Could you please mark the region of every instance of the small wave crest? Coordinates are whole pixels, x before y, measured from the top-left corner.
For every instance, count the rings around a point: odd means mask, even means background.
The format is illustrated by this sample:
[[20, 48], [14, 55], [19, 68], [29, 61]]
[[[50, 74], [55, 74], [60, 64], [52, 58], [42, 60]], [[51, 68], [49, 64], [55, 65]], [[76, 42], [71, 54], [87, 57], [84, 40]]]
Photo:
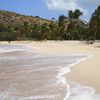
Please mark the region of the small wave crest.
[[46, 100], [51, 99], [55, 97], [55, 95], [41, 95], [33, 96], [23, 97], [19, 97], [10, 95], [10, 93], [8, 92], [0, 92], [0, 100], [39, 100], [37, 99], [41, 100], [39, 99], [45, 99]]
[[22, 51], [29, 50], [29, 48], [23, 45], [10, 45], [6, 44], [4, 45], [0, 45], [0, 53], [7, 52], [18, 51]]
[[70, 90], [71, 94], [69, 98], [67, 99], [70, 100], [100, 100], [100, 94], [97, 94], [95, 93], [95, 89], [91, 88], [93, 87], [81, 86], [80, 84], [73, 82], [69, 82], [70, 86]]
[[[81, 100], [81, 99], [75, 99], [73, 98], [69, 99], [72, 94], [71, 95], [70, 88], [70, 83], [69, 85], [65, 77], [63, 76], [66, 74], [72, 71], [71, 70], [70, 68], [76, 64], [89, 58], [93, 56], [91, 55], [78, 54], [77, 56], [84, 56], [82, 58], [78, 58], [75, 62], [71, 64], [67, 67], [65, 67], [61, 68], [61, 69], [57, 77], [58, 81], [58, 83], [60, 83], [66, 86], [66, 94], [63, 100], [68, 100], [66, 99], [73, 100]], [[78, 90], [74, 91], [76, 94], [77, 91]], [[83, 98], [82, 100], [85, 100]], [[88, 99], [91, 100], [93, 99]], [[86, 100], [88, 100], [87, 98]], [[95, 100], [94, 98], [93, 100]], [[76, 89], [76, 86], [75, 87]], [[97, 98], [97, 100], [98, 100], [98, 99]]]
[[[69, 73], [71, 71], [71, 67], [76, 64], [80, 62], [81, 61], [85, 60], [92, 56], [87, 55], [75, 54], [77, 55], [61, 56], [53, 56], [47, 57], [39, 55], [32, 56], [26, 57], [29, 59], [24, 58], [24, 56], [20, 57], [23, 59], [18, 59], [19, 62], [21, 62], [17, 64], [18, 66], [12, 69], [8, 70], [3, 74], [0, 75], [4, 75], [6, 72], [9, 77], [9, 72], [11, 75], [11, 71], [15, 73], [12, 73], [13, 76], [19, 75], [23, 75], [22, 71], [23, 73], [24, 71], [24, 78], [22, 77], [21, 79], [17, 78], [21, 81], [22, 80], [22, 88], [25, 88], [25, 87], [23, 87], [23, 84], [26, 86], [32, 85], [32, 87], [28, 88], [30, 91], [32, 88], [32, 91], [36, 88], [36, 89], [39, 88], [35, 94], [34, 95], [33, 92], [31, 97], [31, 93], [30, 96], [25, 96], [25, 98], [23, 94], [22, 93], [22, 97], [17, 97], [13, 95], [15, 93], [9, 90], [5, 92], [0, 92], [0, 100], [58, 100], [61, 95], [62, 97], [62, 99], [59, 99], [61, 100], [100, 100], [100, 95], [98, 95], [96, 94], [94, 89], [89, 87], [80, 86], [79, 84], [71, 82], [68, 82], [65, 77], [65, 74]], [[35, 88], [34, 88], [33, 83], [40, 87]], [[41, 95], [37, 95], [42, 92], [44, 92], [45, 93]], [[12, 58], [8, 56], [8, 57], [12, 62]], [[45, 75], [49, 76], [50, 78], [46, 77], [48, 78], [46, 79]], [[17, 90], [18, 85], [13, 87], [17, 88], [15, 89]], [[23, 83], [25, 79], [26, 84]], [[42, 83], [42, 82], [44, 83], [40, 86], [40, 83]], [[25, 95], [27, 95], [27, 89], [26, 91]], [[35, 81], [32, 81], [32, 79], [35, 79]], [[18, 72], [20, 74], [15, 74]], [[24, 61], [24, 63], [22, 62], [20, 61]], [[17, 70], [16, 71], [16, 72], [13, 71]], [[29, 74], [29, 77], [26, 77], [28, 76]], [[53, 80], [53, 82], [50, 81]], [[50, 87], [47, 86], [51, 85], [50, 86]], [[54, 98], [58, 97], [57, 98], [57, 99]], [[30, 77], [31, 76], [32, 74], [32, 77]], [[56, 82], [57, 79], [57, 84]], [[41, 86], [43, 85], [44, 87]], [[16, 91], [14, 92], [17, 93]], [[35, 76], [36, 74], [37, 76]], [[35, 78], [37, 77], [37, 79]], [[11, 66], [10, 67], [11, 69]], [[11, 79], [11, 76], [10, 77]], [[45, 80], [42, 80], [43, 79]], [[34, 83], [35, 82], [37, 83]], [[46, 82], [48, 83], [45, 83]], [[12, 88], [11, 89], [12, 91]], [[52, 94], [54, 95], [51, 95]]]

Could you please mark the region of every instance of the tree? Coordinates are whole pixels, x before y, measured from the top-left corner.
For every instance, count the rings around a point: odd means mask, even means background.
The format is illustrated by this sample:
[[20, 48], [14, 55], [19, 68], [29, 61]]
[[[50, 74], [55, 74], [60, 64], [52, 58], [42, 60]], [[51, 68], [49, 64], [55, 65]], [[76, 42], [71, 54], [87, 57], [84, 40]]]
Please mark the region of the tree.
[[47, 23], [45, 23], [41, 25], [41, 33], [40, 31], [41, 35], [41, 39], [50, 39], [49, 31], [49, 27]]
[[82, 12], [78, 9], [74, 10], [76, 11], [69, 10], [68, 13], [68, 15], [70, 19], [77, 19], [84, 13]]
[[69, 18], [72, 19], [74, 18], [73, 13], [73, 11], [71, 10], [69, 10], [68, 13]]
[[65, 37], [66, 30], [66, 26], [67, 20], [66, 19], [68, 18], [63, 15], [62, 15], [58, 17], [60, 18], [57, 20], [59, 20], [58, 23], [58, 39], [63, 39], [64, 35]]
[[78, 19], [78, 18], [84, 13], [82, 12], [78, 9], [77, 8], [74, 12], [74, 18]]
[[69, 20], [70, 18], [67, 29], [67, 34], [68, 32], [67, 36], [71, 37], [67, 39], [81, 39], [80, 33], [81, 27], [80, 29], [81, 24], [80, 26], [81, 22], [79, 19], [79, 17], [84, 13], [82, 12], [78, 9], [74, 10], [76, 11], [69, 10], [68, 12]]
[[10, 45], [11, 41], [13, 41], [17, 39], [16, 37], [16, 34], [15, 33], [5, 32], [4, 33], [0, 33], [0, 40], [4, 41], [8, 41]]
[[32, 26], [32, 32], [31, 37], [36, 40], [41, 40], [42, 38], [41, 30], [41, 26], [37, 25], [39, 24], [35, 24], [33, 25]]
[[91, 20], [90, 18], [89, 28], [90, 36], [91, 34], [94, 38], [95, 39], [100, 39], [100, 4], [97, 9], [96, 9], [92, 15]]

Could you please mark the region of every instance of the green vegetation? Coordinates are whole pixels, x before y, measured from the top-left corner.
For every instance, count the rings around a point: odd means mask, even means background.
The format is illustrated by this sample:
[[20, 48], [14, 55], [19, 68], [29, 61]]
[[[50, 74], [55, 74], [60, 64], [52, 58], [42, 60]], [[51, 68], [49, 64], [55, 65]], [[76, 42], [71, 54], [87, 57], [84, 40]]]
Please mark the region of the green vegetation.
[[35, 17], [31, 16], [27, 16], [18, 14], [5, 11], [0, 11], [0, 40], [3, 41], [7, 41], [22, 40], [91, 40], [100, 39], [100, 6], [98, 6], [98, 7], [94, 12], [92, 15], [89, 23], [86, 23], [86, 22], [79, 19], [79, 17], [84, 13], [77, 9], [75, 11], [71, 11], [73, 10], [68, 11], [68, 17], [63, 15], [59, 16], [58, 20], [56, 20], [53, 18], [50, 20], [43, 19], [38, 16]]
[[82, 12], [78, 9], [77, 9], [74, 11], [71, 10], [67, 13], [69, 14], [69, 18], [72, 19], [77, 19], [84, 13]]
[[89, 27], [89, 31], [92, 37], [92, 38], [96, 39], [100, 39], [100, 6], [98, 6], [98, 7], [94, 12], [92, 15], [91, 19], [90, 20]]

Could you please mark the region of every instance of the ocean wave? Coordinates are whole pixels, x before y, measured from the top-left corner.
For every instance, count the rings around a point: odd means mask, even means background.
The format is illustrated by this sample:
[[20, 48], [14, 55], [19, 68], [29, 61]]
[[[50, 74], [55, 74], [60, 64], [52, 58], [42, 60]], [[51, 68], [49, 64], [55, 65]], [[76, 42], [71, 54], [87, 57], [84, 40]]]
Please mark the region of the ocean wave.
[[31, 48], [28, 47], [24, 45], [15, 45], [3, 44], [4, 45], [0, 45], [0, 53], [7, 52], [19, 51], [23, 51], [31, 49]]

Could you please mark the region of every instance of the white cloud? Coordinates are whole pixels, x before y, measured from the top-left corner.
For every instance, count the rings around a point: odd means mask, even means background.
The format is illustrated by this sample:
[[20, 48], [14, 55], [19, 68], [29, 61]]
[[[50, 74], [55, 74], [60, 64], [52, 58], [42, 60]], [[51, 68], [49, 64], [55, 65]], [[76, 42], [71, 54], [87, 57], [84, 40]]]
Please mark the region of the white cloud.
[[80, 6], [78, 2], [80, 0], [46, 0], [46, 2], [48, 9], [53, 10], [61, 10], [65, 11], [68, 10], [66, 11], [71, 10], [79, 9], [86, 14], [87, 12], [87, 10]]
[[91, 4], [92, 5], [99, 5], [100, 4], [100, 0], [79, 0], [79, 2], [87, 5], [87, 6]]
[[82, 16], [83, 19], [88, 20], [90, 19], [91, 15], [94, 11], [100, 4], [100, 0], [44, 0], [48, 9], [51, 10], [61, 11], [62, 14], [62, 11], [67, 12], [69, 10], [81, 9], [79, 10], [82, 11], [85, 16]]

